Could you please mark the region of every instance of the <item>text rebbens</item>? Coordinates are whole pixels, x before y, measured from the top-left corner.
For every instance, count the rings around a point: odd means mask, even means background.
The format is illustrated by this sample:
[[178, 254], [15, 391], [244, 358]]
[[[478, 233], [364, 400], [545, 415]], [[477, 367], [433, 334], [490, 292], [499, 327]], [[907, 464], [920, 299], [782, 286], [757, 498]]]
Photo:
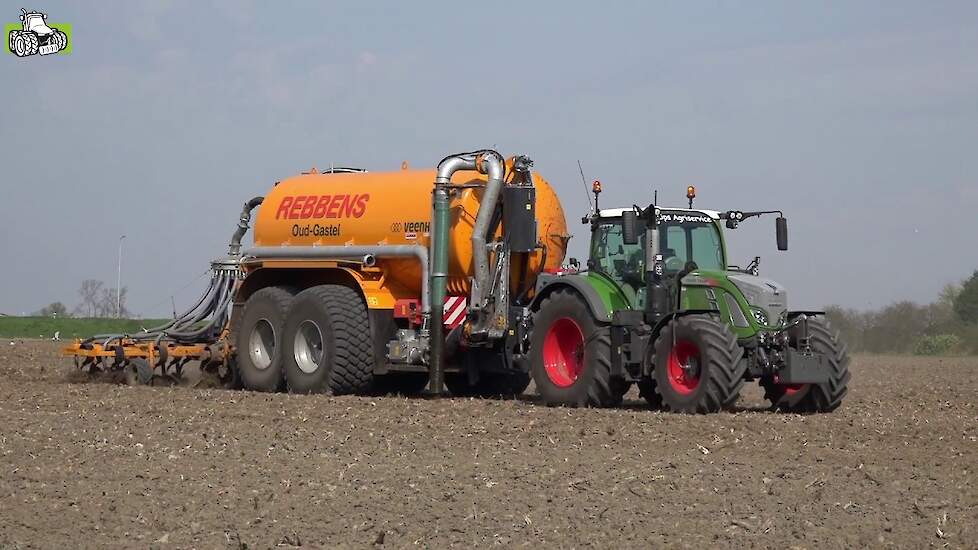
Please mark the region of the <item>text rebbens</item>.
[[338, 195], [313, 195], [287, 196], [283, 198], [276, 212], [275, 219], [341, 218], [346, 217], [360, 218], [365, 213], [366, 205], [369, 200], [369, 194], [342, 194]]

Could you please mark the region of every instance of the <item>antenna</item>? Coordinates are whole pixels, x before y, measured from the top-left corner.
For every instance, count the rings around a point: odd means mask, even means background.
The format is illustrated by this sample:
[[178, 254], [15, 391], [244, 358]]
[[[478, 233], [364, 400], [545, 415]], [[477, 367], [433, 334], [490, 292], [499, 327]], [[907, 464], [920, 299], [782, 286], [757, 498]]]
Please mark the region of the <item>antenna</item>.
[[582, 165], [580, 160], [577, 160], [578, 165], [583, 184], [585, 188], [585, 192], [588, 202], [590, 208], [593, 213], [595, 207], [591, 201], [590, 192], [589, 192], [585, 176], [584, 175]]

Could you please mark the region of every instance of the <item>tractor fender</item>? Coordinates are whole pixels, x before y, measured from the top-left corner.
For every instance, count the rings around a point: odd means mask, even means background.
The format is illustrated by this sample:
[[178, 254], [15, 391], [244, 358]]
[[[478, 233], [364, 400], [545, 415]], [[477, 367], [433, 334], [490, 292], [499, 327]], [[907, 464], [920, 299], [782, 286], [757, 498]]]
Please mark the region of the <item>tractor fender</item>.
[[610, 313], [596, 290], [583, 277], [572, 275], [553, 275], [541, 274], [538, 279], [536, 295], [530, 304], [530, 310], [536, 311], [543, 299], [555, 290], [567, 288], [571, 289], [583, 297], [595, 319], [601, 322], [610, 322]]
[[721, 311], [714, 309], [689, 309], [687, 310], [674, 311], [664, 316], [653, 328], [650, 341], [654, 341], [658, 336], [662, 329], [671, 321], [678, 318], [696, 314], [713, 314], [720, 315]]

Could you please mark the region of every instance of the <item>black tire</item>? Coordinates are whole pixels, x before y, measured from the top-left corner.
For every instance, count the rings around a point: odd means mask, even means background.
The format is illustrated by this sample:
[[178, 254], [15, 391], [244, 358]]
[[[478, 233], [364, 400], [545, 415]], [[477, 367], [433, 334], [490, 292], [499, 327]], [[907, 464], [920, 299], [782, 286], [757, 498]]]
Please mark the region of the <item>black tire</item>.
[[543, 402], [549, 405], [606, 407], [621, 404], [622, 394], [613, 386], [610, 373], [611, 363], [610, 334], [609, 328], [597, 322], [582, 297], [570, 290], [556, 290], [542, 301], [533, 318], [534, 325], [530, 347], [531, 374]]
[[[810, 344], [812, 350], [827, 356], [830, 369], [830, 380], [822, 384], [805, 384], [794, 386], [788, 386], [775, 383], [771, 377], [762, 378], [760, 383], [765, 392], [765, 398], [770, 400], [774, 409], [787, 412], [804, 413], [816, 413], [831, 412], [838, 408], [847, 392], [847, 387], [850, 376], [848, 368], [850, 360], [847, 351], [847, 346], [839, 340], [837, 333], [823, 316], [811, 316], [808, 321]], [[789, 332], [789, 344], [793, 347], [797, 346], [797, 328], [793, 327]]]
[[286, 318], [284, 334], [284, 368], [288, 390], [294, 393], [323, 393], [330, 391], [335, 395], [369, 392], [373, 382], [374, 358], [367, 311], [363, 298], [351, 288], [340, 285], [320, 285], [305, 290], [297, 294]]
[[20, 57], [24, 57], [28, 55], [27, 51], [29, 42], [24, 36], [24, 34], [18, 34], [14, 39], [14, 52], [16, 56]]
[[236, 347], [236, 365], [243, 387], [254, 391], [275, 392], [284, 388], [283, 367], [283, 337], [286, 315], [294, 298], [290, 289], [279, 287], [266, 287], [256, 292], [249, 297], [233, 330]]
[[[746, 364], [742, 359], [743, 351], [731, 330], [716, 317], [709, 314], [692, 314], [673, 319], [663, 328], [655, 342], [655, 366], [653, 370], [654, 385], [651, 389], [660, 396], [663, 408], [671, 411], [685, 413], [712, 413], [731, 406], [735, 402], [744, 383]], [[684, 365], [692, 366], [693, 370], [685, 370]]]
[[372, 393], [376, 395], [402, 395], [409, 396], [418, 395], [422, 393], [428, 384], [429, 378], [428, 374], [424, 373], [402, 372], [394, 372], [381, 376], [375, 377], [373, 389]]
[[468, 375], [463, 373], [446, 376], [445, 383], [452, 395], [459, 397], [513, 397], [521, 395], [525, 392], [531, 379], [529, 373], [517, 372], [504, 373], [492, 372], [481, 373], [475, 385], [469, 385]]
[[38, 36], [32, 32], [25, 32], [21, 34], [25, 39], [27, 46], [25, 56], [29, 56], [34, 54], [38, 52], [39, 46]]

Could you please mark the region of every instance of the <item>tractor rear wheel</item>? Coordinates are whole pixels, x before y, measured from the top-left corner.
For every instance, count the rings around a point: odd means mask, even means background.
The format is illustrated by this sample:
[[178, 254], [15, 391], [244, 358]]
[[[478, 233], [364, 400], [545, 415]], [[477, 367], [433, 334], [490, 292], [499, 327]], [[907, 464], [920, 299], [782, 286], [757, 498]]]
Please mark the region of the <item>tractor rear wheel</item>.
[[19, 57], [25, 57], [27, 54], [27, 41], [22, 34], [18, 34], [14, 39], [14, 45], [13, 50], [15, 54]]
[[295, 393], [322, 393], [331, 392], [335, 395], [361, 393], [369, 390], [373, 382], [374, 358], [367, 310], [362, 296], [347, 286], [326, 284], [309, 288], [297, 294], [286, 318], [283, 341], [285, 377], [289, 391]]
[[245, 304], [234, 331], [237, 352], [236, 363], [241, 382], [245, 388], [256, 391], [273, 392], [284, 388], [283, 371], [282, 336], [286, 314], [293, 300], [293, 294], [287, 289], [280, 287], [266, 287], [252, 294]]
[[67, 35], [63, 32], [59, 30], [55, 29], [55, 33], [54, 40], [57, 45], [59, 51], [66, 49], [67, 45]]
[[[760, 382], [765, 391], [765, 398], [771, 401], [774, 408], [781, 411], [803, 413], [830, 412], [839, 407], [847, 391], [847, 386], [850, 376], [848, 369], [849, 361], [846, 345], [839, 340], [837, 334], [823, 316], [812, 316], [808, 321], [810, 347], [813, 351], [823, 354], [828, 360], [830, 371], [830, 381], [820, 384], [780, 384], [770, 377], [763, 378]], [[794, 327], [789, 330], [789, 344], [793, 347], [797, 347], [798, 327]]]
[[588, 306], [578, 294], [569, 290], [556, 290], [542, 301], [533, 321], [534, 325], [530, 347], [531, 376], [544, 403], [555, 405], [606, 407], [620, 404], [623, 395], [612, 385], [610, 335], [608, 327], [599, 324], [594, 318]]
[[8, 33], [8, 50], [11, 52], [16, 54], [15, 43], [17, 37], [21, 31], [13, 30]]
[[660, 397], [662, 405], [668, 410], [685, 413], [712, 413], [732, 405], [736, 400], [743, 384], [746, 365], [742, 360], [743, 352], [731, 330], [715, 316], [707, 314], [692, 314], [673, 319], [663, 328], [655, 342], [655, 365], [653, 370], [654, 384], [650, 389]]

